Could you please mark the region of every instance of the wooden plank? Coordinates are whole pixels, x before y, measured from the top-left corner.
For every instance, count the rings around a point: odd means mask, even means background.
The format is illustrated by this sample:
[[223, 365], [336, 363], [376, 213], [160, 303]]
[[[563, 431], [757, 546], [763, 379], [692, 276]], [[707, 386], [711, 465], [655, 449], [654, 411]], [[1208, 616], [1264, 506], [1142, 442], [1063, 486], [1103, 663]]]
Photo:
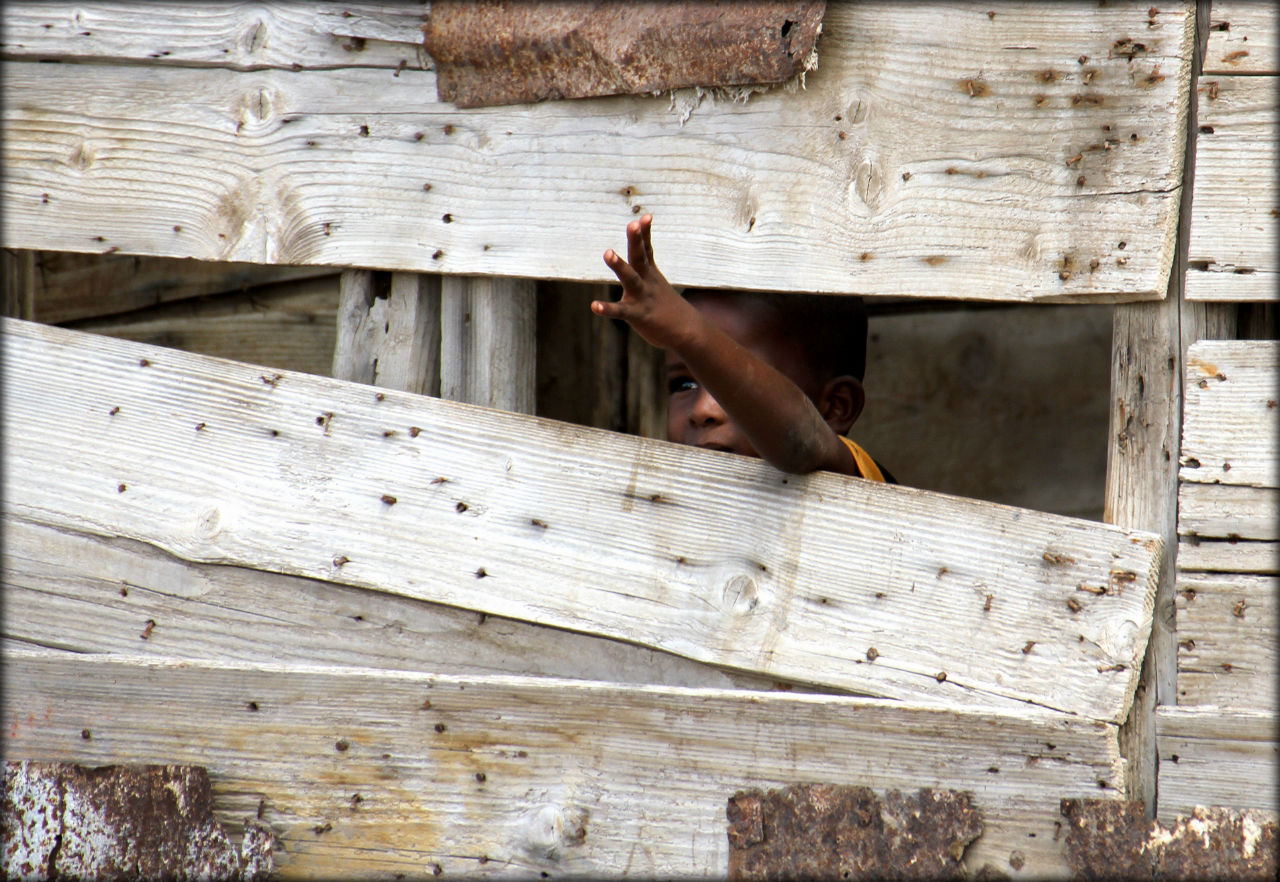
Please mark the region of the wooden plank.
[[198, 764], [208, 768], [218, 804], [235, 803], [237, 820], [257, 810], [284, 844], [276, 853], [281, 878], [385, 878], [399, 871], [450, 878], [488, 873], [589, 877], [725, 877], [728, 855], [726, 803], [736, 791], [818, 781], [883, 789], [951, 788], [970, 792], [986, 830], [963, 856], [969, 873], [985, 865], [1005, 867], [1016, 849], [1030, 877], [1063, 876], [1060, 798], [1116, 797], [1121, 774], [1113, 726], [1030, 707], [1010, 713], [969, 713], [847, 697], [648, 687], [505, 676], [473, 677], [331, 668], [46, 657], [16, 652], [5, 658], [3, 723], [7, 759], [39, 758], [90, 763], [137, 761]]
[[1280, 77], [1205, 76], [1198, 81], [1197, 92], [1199, 112], [1187, 297], [1198, 300], [1276, 300], [1280, 274], [1275, 245], [1280, 230], [1280, 188], [1271, 172], [1280, 158], [1280, 115], [1276, 109], [1280, 98]]
[[1280, 527], [1275, 516], [1280, 510], [1280, 491], [1275, 488], [1262, 488], [1224, 484], [1206, 484], [1183, 482], [1179, 488], [1179, 535], [1189, 539], [1256, 540], [1271, 541], [1280, 540]]
[[1280, 487], [1280, 425], [1278, 421], [1276, 377], [1280, 366], [1280, 340], [1219, 341], [1201, 340], [1189, 347], [1185, 391], [1186, 400], [1179, 477], [1184, 482], [1216, 483], [1273, 488]]
[[536, 391], [536, 288], [532, 280], [445, 276], [441, 281], [440, 310], [440, 393], [442, 398], [520, 413], [534, 413]]
[[1177, 563], [1179, 571], [1265, 574], [1280, 572], [1280, 543], [1256, 541], [1246, 542], [1201, 540], [1197, 541], [1179, 541]]
[[81, 320], [71, 325], [79, 330], [209, 355], [327, 376], [331, 368], [331, 354], [334, 344], [334, 320], [337, 304], [337, 276], [330, 275], [257, 288], [245, 293], [175, 302], [127, 314]]
[[1160, 772], [1160, 796], [1159, 817], [1166, 822], [1178, 814], [1189, 814], [1196, 805], [1217, 806], [1275, 812], [1280, 799], [1277, 777], [1280, 764], [1280, 737], [1275, 710], [1159, 707], [1156, 719], [1159, 736]]
[[1272, 710], [1277, 710], [1275, 685], [1280, 669], [1277, 660], [1276, 598], [1280, 588], [1280, 578], [1237, 574], [1211, 575], [1181, 574], [1177, 586], [1178, 641], [1178, 704]]
[[7, 7], [4, 16], [5, 32], [0, 48], [6, 57], [73, 61], [145, 60], [148, 64], [224, 67], [239, 70], [281, 68], [290, 70], [371, 67], [398, 69], [403, 67], [426, 68], [430, 58], [420, 51], [424, 4], [360, 2], [263, 3], [205, 4], [194, 2], [167, 2], [163, 11], [146, 2], [71, 3], [36, 0]]
[[1207, 50], [1203, 68], [1203, 74], [1261, 74], [1274, 75], [1280, 73], [1280, 52], [1277, 48], [1277, 34], [1280, 29], [1280, 17], [1274, 4], [1252, 0], [1212, 0]]
[[710, 663], [793, 680], [916, 700], [968, 704], [1030, 702], [1102, 719], [1123, 717], [1143, 650], [1160, 542], [1150, 534], [825, 473], [789, 477], [756, 460], [415, 396], [301, 374], [289, 374], [7, 319], [4, 352], [7, 490], [13, 515], [51, 525], [142, 540], [191, 561], [228, 563], [356, 585], [651, 646]]
[[332, 275], [333, 271], [322, 267], [265, 266], [239, 263], [210, 263], [182, 259], [53, 252], [35, 252], [34, 319], [51, 325], [131, 311], [179, 300], [245, 290], [284, 282]]
[[53, 528], [11, 517], [4, 520], [4, 637], [14, 643], [49, 647], [69, 652], [179, 657], [215, 661], [292, 662], [462, 674], [510, 673], [653, 684], [771, 689], [778, 684], [765, 678], [721, 670], [653, 650], [419, 601], [377, 591], [230, 566], [188, 563], [144, 543]]
[[0, 249], [0, 270], [3, 274], [3, 314], [8, 317], [30, 320], [34, 317], [35, 266], [33, 253], [25, 250]]
[[440, 386], [441, 302], [439, 278], [413, 273], [374, 273], [368, 270], [345, 270], [341, 275], [340, 296], [332, 374], [336, 378], [421, 394], [438, 395]]
[[[339, 71], [234, 70], [137, 64], [9, 62], [5, 78], [6, 246], [140, 254], [603, 282], [613, 280], [599, 255], [621, 244], [623, 225], [643, 210], [656, 214], [655, 243], [666, 276], [675, 284], [975, 299], [1157, 299], [1164, 295], [1175, 235], [1190, 73], [1191, 5], [1162, 8], [1150, 28], [1147, 2], [1007, 6], [992, 17], [979, 5], [831, 4], [824, 22], [821, 66], [799, 91], [772, 90], [743, 103], [697, 98], [606, 98], [465, 111], [435, 101], [432, 71], [347, 68]], [[153, 30], [183, 24], [153, 13]]]
[[537, 415], [615, 431], [627, 431], [627, 340], [631, 329], [623, 322], [602, 320], [591, 312], [589, 307], [591, 300], [612, 299], [616, 296], [607, 286], [540, 281], [537, 285], [536, 324], [536, 351]]

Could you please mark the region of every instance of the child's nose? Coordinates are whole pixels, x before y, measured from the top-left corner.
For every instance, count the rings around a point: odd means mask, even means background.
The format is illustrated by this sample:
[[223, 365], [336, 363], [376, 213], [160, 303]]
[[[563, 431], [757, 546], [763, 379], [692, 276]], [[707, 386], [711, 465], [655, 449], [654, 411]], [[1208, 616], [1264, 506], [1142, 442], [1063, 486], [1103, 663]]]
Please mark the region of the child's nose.
[[726, 414], [716, 400], [703, 388], [699, 388], [690, 413], [690, 422], [694, 427], [701, 428], [722, 424], [727, 418]]

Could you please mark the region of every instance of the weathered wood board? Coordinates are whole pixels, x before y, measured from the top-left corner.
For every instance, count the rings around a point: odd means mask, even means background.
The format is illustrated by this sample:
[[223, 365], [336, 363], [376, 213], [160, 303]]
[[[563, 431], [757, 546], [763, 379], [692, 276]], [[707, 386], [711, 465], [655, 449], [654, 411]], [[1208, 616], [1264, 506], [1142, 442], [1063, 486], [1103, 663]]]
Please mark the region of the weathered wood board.
[[44, 251], [35, 253], [30, 295], [33, 306], [32, 316], [21, 316], [52, 325], [127, 312], [200, 296], [246, 290], [289, 281], [331, 275], [333, 271], [323, 267], [266, 266], [238, 263], [211, 263], [192, 260]]
[[1180, 481], [1271, 488], [1280, 487], [1280, 391], [1277, 387], [1277, 375], [1280, 370], [1280, 341], [1262, 340], [1236, 341], [1200, 340], [1188, 348], [1184, 419], [1179, 475]]
[[225, 358], [324, 375], [329, 375], [335, 340], [335, 316], [337, 304], [337, 276], [330, 275], [257, 288], [245, 293], [171, 303], [130, 313], [82, 320], [70, 326], [100, 334]]
[[1218, 806], [1275, 812], [1280, 804], [1280, 733], [1275, 710], [1226, 709], [1218, 707], [1190, 708], [1161, 706], [1156, 712], [1160, 762], [1160, 794], [1158, 817], [1164, 821], [1180, 814], [1188, 814], [1195, 805]]
[[1280, 231], [1280, 191], [1274, 171], [1280, 156], [1277, 145], [1280, 140], [1280, 77], [1225, 76], [1204, 74], [1197, 84], [1198, 116], [1191, 237], [1188, 253], [1187, 292], [1188, 299], [1242, 301], [1275, 300], [1280, 283], [1276, 244]]
[[1181, 573], [1178, 582], [1177, 602], [1178, 642], [1178, 704], [1277, 711], [1276, 688], [1280, 667], [1277, 662], [1277, 598], [1280, 593], [1280, 577], [1237, 574], [1204, 575]]
[[211, 5], [187, 0], [166, 3], [162, 11], [145, 2], [106, 2], [74, 3], [29, 0], [8, 6], [4, 13], [5, 31], [0, 49], [8, 57], [68, 60], [91, 58], [106, 61], [145, 61], [150, 64], [201, 67], [215, 66], [241, 70], [277, 68], [290, 70], [368, 67], [397, 69], [407, 66], [419, 69], [431, 66], [421, 48], [425, 3], [380, 2], [236, 3]]
[[641, 644], [726, 667], [886, 696], [967, 705], [1025, 701], [1108, 721], [1123, 719], [1146, 641], [1160, 542], [1153, 534], [828, 474], [790, 477], [754, 460], [306, 375], [295, 375], [8, 319], [4, 347], [7, 502], [12, 515], [52, 526], [137, 539], [192, 561], [227, 563], [351, 584]]
[[1202, 72], [1206, 74], [1280, 74], [1280, 54], [1277, 37], [1280, 30], [1280, 14], [1275, 5], [1264, 0], [1213, 0], [1211, 5], [1208, 40]]
[[382, 592], [232, 566], [188, 563], [144, 543], [51, 527], [8, 516], [4, 522], [4, 636], [11, 646], [41, 646], [68, 652], [166, 656], [221, 661], [292, 662], [460, 674], [508, 673], [649, 684], [769, 689], [779, 685], [765, 678], [725, 671], [646, 648], [424, 602]]
[[[7, 39], [4, 164], [8, 247], [101, 251], [268, 263], [319, 264], [600, 282], [612, 279], [599, 255], [622, 242], [624, 224], [643, 210], [655, 213], [655, 245], [665, 273], [676, 284], [991, 300], [1156, 299], [1163, 297], [1173, 254], [1189, 88], [1193, 6], [1125, 3], [988, 5], [831, 4], [824, 22], [819, 67], [799, 90], [776, 89], [741, 103], [697, 95], [588, 99], [466, 111], [436, 102], [434, 72], [390, 64], [404, 48], [396, 43], [383, 63], [353, 49], [350, 68], [332, 69], [338, 7], [274, 6], [229, 12], [188, 36], [191, 12], [162, 16], [150, 5], [100, 4], [88, 37], [25, 12]], [[235, 69], [288, 62], [304, 69]], [[38, 64], [49, 56], [77, 64]]]
[[971, 872], [989, 863], [1004, 870], [1016, 850], [1030, 879], [1065, 874], [1059, 805], [1062, 798], [1118, 797], [1122, 766], [1114, 726], [1031, 707], [1012, 712], [965, 712], [849, 697], [632, 686], [508, 676], [472, 677], [298, 666], [57, 656], [13, 652], [3, 670], [6, 759], [186, 763], [208, 767], [224, 823], [257, 814], [283, 842], [275, 857], [282, 878], [386, 878], [396, 872], [447, 878], [482, 874], [660, 878], [723, 877], [728, 866], [727, 801], [739, 789], [822, 781], [883, 789], [952, 788], [970, 792], [986, 829], [963, 857]]

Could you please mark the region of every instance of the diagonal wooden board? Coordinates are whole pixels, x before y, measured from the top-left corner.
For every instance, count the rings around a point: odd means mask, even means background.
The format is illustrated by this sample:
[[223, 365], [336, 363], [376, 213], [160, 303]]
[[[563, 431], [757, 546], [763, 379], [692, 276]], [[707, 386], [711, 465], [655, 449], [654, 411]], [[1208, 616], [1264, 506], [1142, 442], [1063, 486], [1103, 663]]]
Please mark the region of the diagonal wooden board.
[[653, 878], [724, 877], [728, 853], [726, 803], [739, 789], [822, 782], [886, 789], [946, 788], [970, 792], [986, 831], [965, 853], [966, 870], [1021, 864], [1030, 877], [1065, 876], [1059, 807], [1061, 798], [1121, 798], [1123, 766], [1115, 726], [1034, 708], [1004, 711], [967, 711], [847, 697], [611, 684], [510, 676], [468, 677], [264, 663], [225, 663], [7, 653], [3, 673], [5, 758], [102, 764], [140, 762], [203, 765], [209, 771], [221, 820], [233, 824], [255, 816], [282, 840], [275, 859], [282, 878], [388, 878], [400, 871], [417, 878], [489, 875]]
[[435, 74], [407, 58], [403, 17], [354, 41], [339, 31], [344, 5], [267, 4], [223, 9], [216, 15], [131, 3], [93, 5], [81, 19], [13, 3], [4, 82], [5, 247], [131, 254], [612, 282], [600, 254], [621, 245], [623, 225], [644, 210], [656, 214], [654, 244], [667, 276], [676, 284], [993, 300], [1156, 299], [1163, 297], [1173, 257], [1188, 109], [1194, 3], [1108, 2], [1104, 4], [831, 4], [824, 19], [818, 67], [798, 90], [776, 89], [742, 103], [690, 91], [671, 96], [586, 99], [468, 110], [435, 100]]
[[1160, 538], [1091, 522], [827, 474], [788, 476], [754, 460], [307, 375], [296, 374], [6, 319], [4, 413], [7, 510], [27, 521], [146, 542], [188, 560], [231, 564], [355, 585], [655, 647], [708, 663], [883, 696], [967, 706], [1028, 702], [1100, 720], [1123, 720], [1149, 632]]

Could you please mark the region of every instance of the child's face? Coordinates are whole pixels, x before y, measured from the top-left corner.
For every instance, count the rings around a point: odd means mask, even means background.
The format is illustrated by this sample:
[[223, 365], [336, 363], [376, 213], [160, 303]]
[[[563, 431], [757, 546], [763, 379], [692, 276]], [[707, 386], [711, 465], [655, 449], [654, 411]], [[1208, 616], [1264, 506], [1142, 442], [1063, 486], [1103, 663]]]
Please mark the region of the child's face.
[[[802, 347], [778, 332], [772, 309], [758, 301], [700, 292], [691, 302], [703, 316], [747, 350], [791, 379], [813, 400], [818, 391]], [[682, 444], [758, 457], [759, 455], [711, 395], [697, 381], [678, 357], [668, 349], [666, 357], [668, 400], [668, 439]]]

